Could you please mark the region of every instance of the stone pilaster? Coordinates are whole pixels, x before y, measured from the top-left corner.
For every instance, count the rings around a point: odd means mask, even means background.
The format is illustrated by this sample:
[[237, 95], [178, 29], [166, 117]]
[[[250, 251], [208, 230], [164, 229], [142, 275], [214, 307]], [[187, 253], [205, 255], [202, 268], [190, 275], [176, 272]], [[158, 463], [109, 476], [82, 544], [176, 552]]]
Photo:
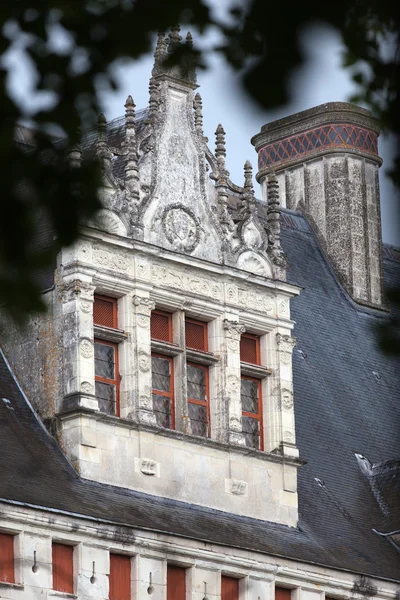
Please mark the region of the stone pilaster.
[[192, 434], [190, 419], [188, 415], [187, 390], [187, 374], [185, 338], [185, 312], [182, 308], [173, 313], [173, 323], [174, 341], [183, 351], [174, 358], [174, 387], [175, 391], [174, 395], [175, 407], [175, 428], [188, 434]]
[[245, 439], [242, 430], [241, 380], [240, 353], [240, 338], [245, 329], [243, 325], [236, 321], [225, 319], [223, 325], [225, 336], [225, 386], [227, 402], [227, 409], [228, 421], [227, 425], [228, 429], [227, 434], [228, 442], [234, 444], [245, 445]]
[[136, 388], [137, 366], [135, 360], [134, 344], [132, 344], [135, 334], [135, 314], [132, 308], [133, 303], [134, 291], [124, 295], [118, 302], [118, 319], [119, 327], [128, 335], [127, 339], [119, 344], [119, 363], [121, 380], [120, 389], [120, 416], [123, 418], [135, 418], [135, 396]]
[[62, 305], [63, 370], [63, 410], [69, 410], [79, 408], [98, 410], [98, 403], [95, 394], [93, 315], [93, 304], [95, 287], [90, 280], [78, 279], [71, 279], [63, 283], [59, 288]]
[[133, 330], [135, 342], [134, 349], [135, 354], [134, 356], [136, 368], [135, 371], [135, 384], [134, 388], [136, 401], [136, 412], [137, 418], [140, 422], [148, 424], [156, 424], [156, 418], [153, 410], [152, 397], [151, 366], [151, 351], [150, 320], [151, 312], [155, 307], [155, 303], [147, 296], [134, 295], [133, 300]]

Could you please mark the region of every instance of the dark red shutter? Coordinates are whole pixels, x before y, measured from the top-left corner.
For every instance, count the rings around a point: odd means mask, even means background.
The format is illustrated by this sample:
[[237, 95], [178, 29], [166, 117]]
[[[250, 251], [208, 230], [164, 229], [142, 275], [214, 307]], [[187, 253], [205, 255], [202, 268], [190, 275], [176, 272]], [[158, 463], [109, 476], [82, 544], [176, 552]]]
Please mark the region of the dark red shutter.
[[109, 587], [109, 600], [130, 600], [131, 596], [131, 560], [129, 556], [113, 554], [110, 554], [110, 564]]
[[0, 581], [4, 582], [15, 583], [14, 568], [14, 536], [10, 534], [0, 533]]
[[187, 319], [185, 322], [185, 333], [186, 347], [202, 351], [207, 351], [207, 325], [208, 324]]
[[239, 600], [239, 581], [238, 579], [226, 576], [221, 576], [221, 600]]
[[277, 587], [275, 587], [275, 600], [291, 600], [291, 590], [287, 588]]
[[242, 362], [259, 365], [260, 364], [259, 349], [259, 337], [255, 336], [243, 334], [240, 341], [240, 358]]
[[52, 558], [53, 580], [53, 589], [55, 590], [72, 594], [74, 592], [73, 577], [73, 547], [71, 546], [58, 543], [52, 543]]
[[151, 316], [151, 338], [157, 340], [172, 342], [172, 327], [171, 314], [160, 311], [152, 311]]
[[186, 569], [177, 566], [167, 565], [167, 600], [186, 600]]
[[111, 328], [117, 328], [117, 301], [113, 298], [109, 298], [101, 296], [95, 296], [94, 300], [93, 315], [93, 320], [94, 324]]

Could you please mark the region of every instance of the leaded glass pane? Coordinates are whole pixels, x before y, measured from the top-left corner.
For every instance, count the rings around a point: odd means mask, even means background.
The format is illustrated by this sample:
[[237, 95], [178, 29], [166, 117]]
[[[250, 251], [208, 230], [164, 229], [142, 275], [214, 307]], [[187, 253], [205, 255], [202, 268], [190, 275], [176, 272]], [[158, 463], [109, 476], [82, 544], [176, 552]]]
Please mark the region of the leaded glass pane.
[[204, 369], [196, 367], [191, 365], [187, 365], [187, 390], [188, 398], [203, 400], [207, 400], [206, 379], [206, 373]]
[[205, 406], [195, 404], [188, 402], [188, 414], [190, 419], [192, 431], [193, 434], [198, 436], [207, 437], [208, 433], [207, 420], [207, 410]]
[[95, 375], [99, 377], [103, 377], [109, 379], [115, 379], [115, 373], [114, 369], [115, 363], [115, 354], [114, 347], [101, 343], [95, 342]]
[[258, 383], [254, 381], [246, 379], [241, 379], [241, 392], [242, 410], [248, 412], [258, 414]]
[[249, 417], [242, 416], [242, 430], [245, 435], [246, 446], [252, 448], [259, 449], [260, 443], [259, 420]]
[[171, 428], [171, 408], [170, 399], [164, 396], [153, 394], [153, 407], [156, 418], [157, 424], [162, 427]]
[[110, 384], [102, 382], [96, 381], [95, 384], [95, 391], [99, 406], [99, 410], [108, 414], [112, 415], [116, 415], [115, 389], [115, 385]]
[[169, 360], [159, 357], [152, 356], [152, 388], [156, 390], [164, 391], [169, 392], [170, 390], [171, 379], [170, 376], [170, 369], [171, 365]]

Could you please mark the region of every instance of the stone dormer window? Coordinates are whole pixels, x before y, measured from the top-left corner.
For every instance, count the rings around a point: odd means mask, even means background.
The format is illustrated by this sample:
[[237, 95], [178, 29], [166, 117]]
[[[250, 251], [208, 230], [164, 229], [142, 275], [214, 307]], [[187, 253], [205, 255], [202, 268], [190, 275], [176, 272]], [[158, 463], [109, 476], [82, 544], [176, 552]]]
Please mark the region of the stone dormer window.
[[117, 299], [98, 295], [95, 295], [93, 309], [94, 333], [95, 381], [95, 394], [98, 401], [100, 411], [112, 415], [119, 416], [120, 411], [119, 400], [119, 382], [120, 378], [119, 371], [118, 340], [118, 318]]

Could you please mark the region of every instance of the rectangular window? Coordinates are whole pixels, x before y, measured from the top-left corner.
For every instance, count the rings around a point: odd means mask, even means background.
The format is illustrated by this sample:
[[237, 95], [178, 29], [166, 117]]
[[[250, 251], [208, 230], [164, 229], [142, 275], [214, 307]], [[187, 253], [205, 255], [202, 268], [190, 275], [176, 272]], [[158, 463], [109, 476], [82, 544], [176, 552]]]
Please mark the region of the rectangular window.
[[259, 336], [254, 335], [245, 333], [241, 335], [240, 346], [240, 356], [241, 362], [244, 362], [256, 365], [260, 365], [260, 340]]
[[238, 579], [222, 575], [221, 578], [221, 600], [239, 600], [239, 581]]
[[277, 585], [275, 588], [275, 600], [291, 600], [291, 589], [279, 587]]
[[94, 295], [93, 316], [93, 324], [116, 329], [118, 326], [118, 320], [117, 299], [99, 295]]
[[14, 566], [14, 535], [0, 532], [0, 582], [15, 583]]
[[172, 342], [172, 315], [166, 312], [158, 310], [154, 310], [151, 314], [150, 329], [151, 327], [151, 339], [168, 342]]
[[209, 433], [209, 404], [208, 400], [209, 396], [209, 378], [208, 367], [192, 363], [187, 363], [187, 384], [188, 406], [188, 415], [190, 419], [193, 434], [198, 436], [207, 437]]
[[167, 565], [167, 600], [186, 600], [186, 570], [187, 569], [171, 565]]
[[73, 575], [73, 546], [53, 542], [52, 547], [52, 561], [53, 583], [53, 590], [74, 594]]
[[118, 356], [118, 348], [117, 344], [97, 339], [94, 340], [95, 358], [95, 390], [99, 405], [99, 410], [108, 414], [119, 416], [119, 379]]
[[157, 424], [162, 427], [173, 429], [175, 428], [174, 401], [173, 374], [173, 359], [167, 356], [156, 354], [152, 354], [152, 382], [153, 408], [156, 416]]
[[261, 386], [261, 381], [254, 378], [242, 376], [241, 381], [242, 422], [242, 429], [245, 435], [246, 446], [262, 450], [263, 448], [262, 423], [262, 409]]
[[114, 554], [110, 554], [109, 594], [109, 600], [130, 600], [131, 596], [131, 560], [129, 556]]
[[187, 348], [207, 352], [208, 348], [207, 323], [202, 322], [187, 318], [185, 321], [185, 343]]

